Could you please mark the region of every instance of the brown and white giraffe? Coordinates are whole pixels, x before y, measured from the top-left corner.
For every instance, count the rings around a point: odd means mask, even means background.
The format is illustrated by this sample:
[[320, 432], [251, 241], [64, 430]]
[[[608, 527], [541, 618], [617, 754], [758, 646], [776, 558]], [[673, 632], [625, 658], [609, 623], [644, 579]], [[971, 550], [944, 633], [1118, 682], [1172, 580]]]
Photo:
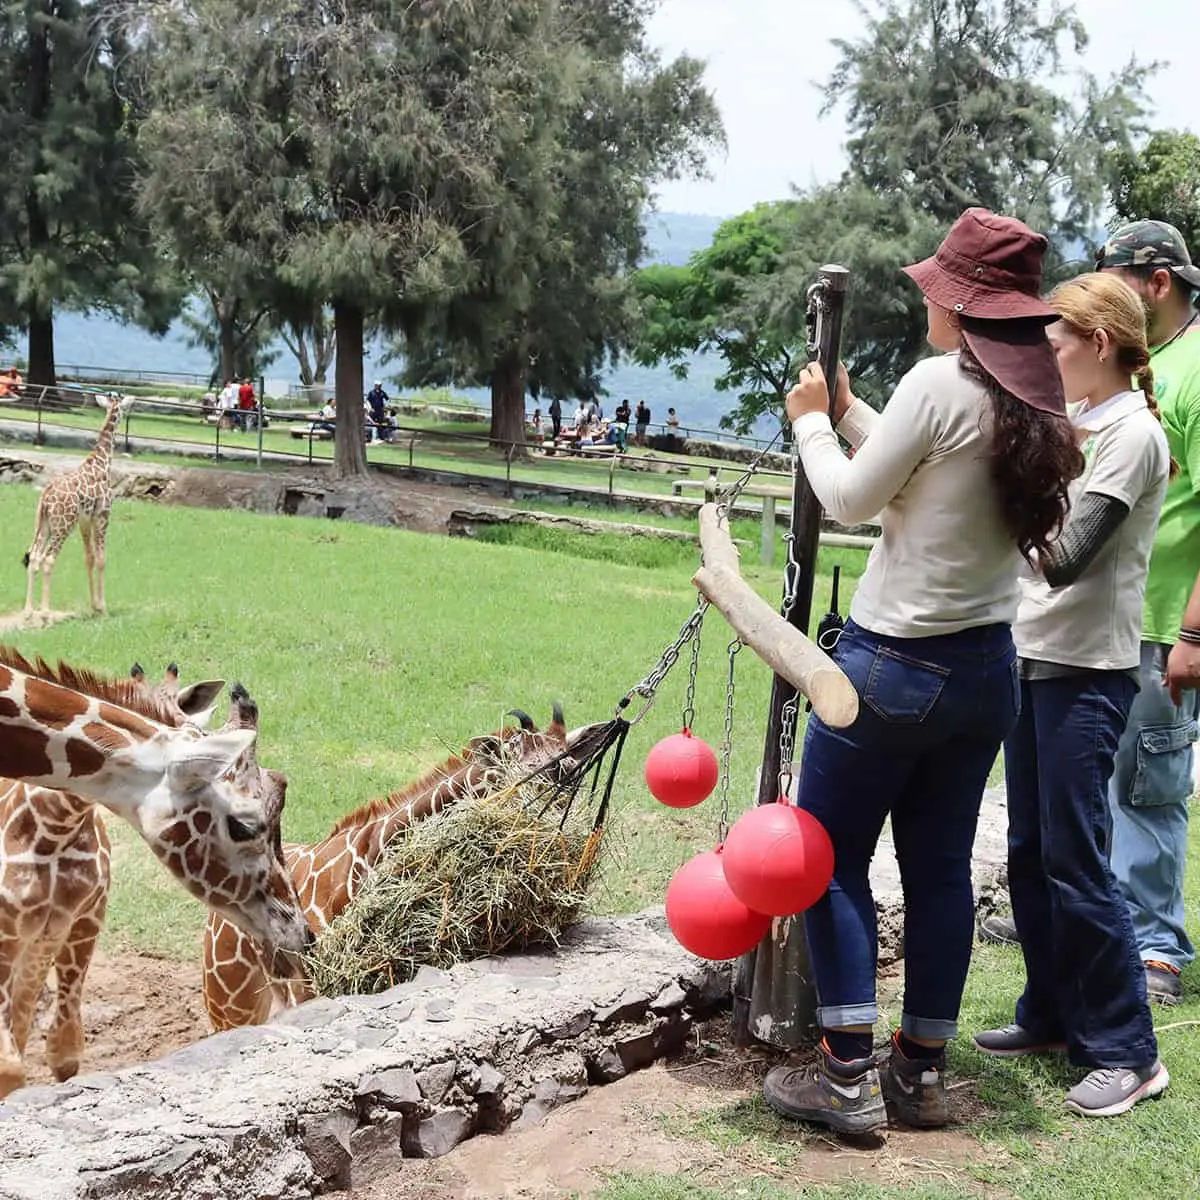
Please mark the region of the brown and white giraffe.
[[[52, 1022], [46, 1036], [46, 1062], [57, 1079], [64, 1080], [77, 1073], [83, 1051], [82, 997], [86, 976], [105, 917], [110, 883], [110, 846], [99, 805], [70, 792], [0, 778], [0, 1097], [25, 1084], [23, 1057], [39, 997], [53, 967], [55, 1001]], [[205, 724], [224, 681], [211, 681], [179, 689], [177, 668], [172, 664], [162, 685], [145, 693], [170, 710], [176, 726]], [[233, 691], [227, 729], [254, 728], [258, 711], [240, 684]], [[145, 678], [136, 666], [134, 679]]]
[[50, 612], [51, 578], [57, 557], [72, 531], [78, 524], [83, 542], [91, 605], [96, 612], [105, 612], [104, 572], [106, 535], [112, 499], [110, 476], [111, 451], [117, 423], [133, 402], [114, 393], [106, 402], [108, 410], [93, 450], [79, 466], [51, 480], [41, 494], [37, 508], [33, 540], [24, 558], [27, 574], [26, 618], [34, 615], [35, 579], [40, 572], [42, 581], [40, 613], [44, 615]]
[[[588, 745], [594, 733], [608, 725], [587, 726], [567, 733], [560, 708], [555, 705], [552, 723], [541, 733], [526, 714], [514, 709], [521, 726], [473, 739], [465, 749], [405, 788], [373, 800], [339, 820], [327, 837], [312, 845], [284, 843], [283, 854], [311, 929], [319, 935], [351, 901], [392, 842], [415, 822], [463, 800], [492, 793], [512, 772], [514, 762], [528, 772], [550, 763], [565, 776], [575, 765], [575, 760], [563, 752]], [[304, 981], [283, 981], [273, 978], [256, 942], [219, 916], [210, 914], [203, 941], [203, 989], [207, 1013], [215, 1030], [265, 1023], [272, 1015], [313, 995]]]
[[[298, 957], [313, 940], [282, 857], [279, 822], [287, 782], [282, 774], [261, 770], [253, 756], [254, 729], [228, 729], [207, 735], [193, 725], [174, 727], [171, 709], [134, 680], [107, 681], [88, 672], [26, 661], [14, 650], [0, 646], [0, 777], [72, 793], [105, 806], [129, 822], [186, 889], [269, 948], [270, 968], [276, 977], [291, 978], [302, 973]], [[0, 908], [0, 939], [8, 915]], [[36, 838], [36, 830], [26, 826], [21, 836]]]

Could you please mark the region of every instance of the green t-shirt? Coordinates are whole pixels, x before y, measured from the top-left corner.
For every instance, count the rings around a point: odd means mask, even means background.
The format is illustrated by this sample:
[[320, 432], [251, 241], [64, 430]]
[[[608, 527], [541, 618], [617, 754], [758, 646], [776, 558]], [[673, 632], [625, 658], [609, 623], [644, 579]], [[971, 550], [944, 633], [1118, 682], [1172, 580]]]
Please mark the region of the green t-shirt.
[[1143, 627], [1143, 640], [1172, 645], [1177, 640], [1182, 618], [1200, 571], [1200, 330], [1193, 330], [1152, 356], [1156, 397], [1172, 458], [1181, 468], [1168, 485], [1149, 565]]

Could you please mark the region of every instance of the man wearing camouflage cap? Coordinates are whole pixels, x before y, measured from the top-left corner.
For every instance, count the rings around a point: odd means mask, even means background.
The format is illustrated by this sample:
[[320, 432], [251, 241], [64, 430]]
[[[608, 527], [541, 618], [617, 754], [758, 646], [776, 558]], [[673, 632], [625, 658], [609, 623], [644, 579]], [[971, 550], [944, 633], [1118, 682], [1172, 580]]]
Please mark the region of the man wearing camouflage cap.
[[1184, 927], [1183, 877], [1187, 851], [1188, 804], [1192, 790], [1192, 743], [1196, 740], [1200, 679], [1200, 315], [1194, 305], [1200, 275], [1177, 228], [1164, 222], [1143, 219], [1116, 230], [1097, 257], [1097, 270], [1117, 272], [1139, 293], [1146, 307], [1155, 393], [1170, 451], [1180, 470], [1168, 486], [1149, 565], [1142, 635], [1141, 685], [1118, 749], [1109, 797], [1114, 822], [1110, 863], [1128, 903], [1151, 1000], [1166, 1004], [1179, 1003], [1181, 971], [1196, 955]]

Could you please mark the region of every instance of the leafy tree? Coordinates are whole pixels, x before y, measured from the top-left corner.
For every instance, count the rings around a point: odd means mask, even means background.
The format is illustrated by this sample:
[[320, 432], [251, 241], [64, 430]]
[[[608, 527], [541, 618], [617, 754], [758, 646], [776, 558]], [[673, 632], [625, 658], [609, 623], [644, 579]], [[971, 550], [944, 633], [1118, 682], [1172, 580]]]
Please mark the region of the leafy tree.
[[335, 333], [329, 313], [322, 307], [315, 307], [310, 314], [296, 315], [285, 320], [278, 330], [279, 335], [296, 359], [299, 367], [300, 382], [306, 389], [326, 384], [328, 370], [334, 359]]
[[83, 310], [102, 308], [124, 319], [135, 319], [162, 334], [177, 310], [182, 296], [162, 270], [154, 248], [132, 205], [133, 141], [137, 117], [120, 93], [118, 71], [129, 55], [129, 46], [105, 3], [80, 0], [25, 0], [6, 4], [0, 14], [0, 72], [7, 82], [0, 101], [0, 139], [5, 148], [5, 168], [0, 181], [0, 319], [8, 327], [23, 325], [28, 335], [28, 379], [32, 384], [55, 384], [53, 316], [57, 308]]
[[1166, 130], [1154, 133], [1140, 151], [1120, 154], [1117, 165], [1118, 176], [1111, 195], [1117, 216], [1113, 226], [1132, 220], [1149, 218], [1167, 221], [1179, 228], [1195, 259], [1200, 257], [1200, 137], [1191, 132]]
[[[1132, 62], [1105, 83], [1084, 72], [1073, 95], [1061, 86], [1064, 54], [1073, 58], [1087, 48], [1087, 32], [1071, 4], [1015, 0], [855, 0], [867, 26], [862, 38], [835, 41], [840, 58], [825, 88], [825, 112], [844, 106], [848, 125], [846, 186], [863, 185], [874, 200], [851, 199], [844, 215], [852, 222], [875, 211], [889, 226], [881, 233], [863, 223], [855, 239], [874, 243], [866, 258], [889, 269], [854, 281], [854, 316], [847, 333], [871, 388], [883, 395], [923, 351], [921, 297], [892, 266], [902, 265], [897, 251], [929, 253], [938, 238], [925, 223], [931, 217], [940, 235], [964, 209], [977, 204], [1019, 218], [1051, 238], [1047, 282], [1072, 272], [1094, 251], [1108, 192], [1117, 178], [1119, 156], [1142, 130], [1145, 83], [1155, 67]], [[892, 203], [908, 210], [902, 221], [888, 215]]]
[[474, 286], [405, 331], [406, 379], [415, 384], [455, 382], [488, 383], [492, 393], [492, 437], [523, 444], [525, 394], [568, 397], [598, 394], [602, 369], [631, 343], [634, 331], [629, 279], [645, 251], [644, 215], [655, 181], [703, 169], [703, 151], [723, 138], [713, 99], [702, 84], [702, 64], [684, 56], [666, 64], [648, 45], [645, 24], [657, 3], [640, 0], [561, 0], [554, 14], [553, 49], [526, 93], [529, 115], [517, 141], [504, 150], [511, 167], [499, 208], [467, 230], [467, 244], [480, 269]]
[[322, 0], [297, 6], [291, 0], [193, 0], [185, 6], [164, 4], [154, 10], [148, 57], [154, 104], [147, 132], [157, 151], [144, 195], [166, 196], [168, 227], [183, 231], [180, 241], [188, 257], [217, 243], [245, 249], [257, 272], [252, 296], [267, 295], [281, 319], [328, 304], [335, 327], [338, 416], [335, 473], [351, 474], [365, 471], [361, 424], [363, 342], [368, 326], [394, 327], [422, 305], [468, 285], [472, 270], [461, 230], [493, 209], [505, 164], [499, 155], [520, 122], [529, 56], [540, 48], [542, 5], [534, 0], [477, 0], [473, 4], [397, 5], [385, 0]]
[[716, 382], [717, 390], [737, 392], [737, 405], [720, 419], [723, 427], [747, 433], [765, 412], [784, 423], [784, 402], [799, 365], [806, 361], [806, 290], [823, 264], [834, 261], [851, 269], [852, 285], [844, 320], [845, 356], [863, 398], [874, 399], [870, 383], [921, 354], [923, 326], [913, 318], [921, 299], [900, 274], [900, 267], [928, 253], [938, 241], [934, 219], [916, 212], [906, 203], [883, 198], [861, 184], [843, 183], [788, 201], [764, 204], [721, 225], [710, 248], [696, 253], [685, 267], [647, 267], [637, 274], [642, 330], [634, 357], [645, 365], [668, 361], [678, 377], [686, 377], [690, 355], [717, 352], [726, 366]]
[[191, 347], [205, 350], [212, 356], [213, 364], [209, 384], [222, 385], [231, 379], [258, 378], [280, 353], [269, 348], [273, 333], [267, 310], [261, 307], [253, 311], [236, 299], [204, 289], [203, 300], [205, 307], [200, 314], [191, 309], [184, 312], [183, 321], [189, 333], [188, 343]]

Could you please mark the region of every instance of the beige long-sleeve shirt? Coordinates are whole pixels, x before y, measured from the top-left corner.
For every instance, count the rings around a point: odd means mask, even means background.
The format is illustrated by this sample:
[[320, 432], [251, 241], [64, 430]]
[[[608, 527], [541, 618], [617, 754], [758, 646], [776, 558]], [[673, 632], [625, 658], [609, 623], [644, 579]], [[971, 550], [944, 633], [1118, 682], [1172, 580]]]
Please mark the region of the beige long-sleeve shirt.
[[879, 634], [905, 638], [936, 636], [996, 622], [1012, 622], [1017, 612], [1020, 555], [1002, 519], [998, 493], [991, 478], [989, 456], [991, 402], [983, 387], [960, 370], [956, 353], [923, 360], [905, 375], [882, 414], [856, 400], [837, 429], [857, 450], [853, 458], [844, 456], [827, 416], [807, 413], [793, 423], [798, 449], [812, 488], [833, 520], [849, 525], [879, 516], [883, 535], [872, 551], [849, 611], [856, 623]]

